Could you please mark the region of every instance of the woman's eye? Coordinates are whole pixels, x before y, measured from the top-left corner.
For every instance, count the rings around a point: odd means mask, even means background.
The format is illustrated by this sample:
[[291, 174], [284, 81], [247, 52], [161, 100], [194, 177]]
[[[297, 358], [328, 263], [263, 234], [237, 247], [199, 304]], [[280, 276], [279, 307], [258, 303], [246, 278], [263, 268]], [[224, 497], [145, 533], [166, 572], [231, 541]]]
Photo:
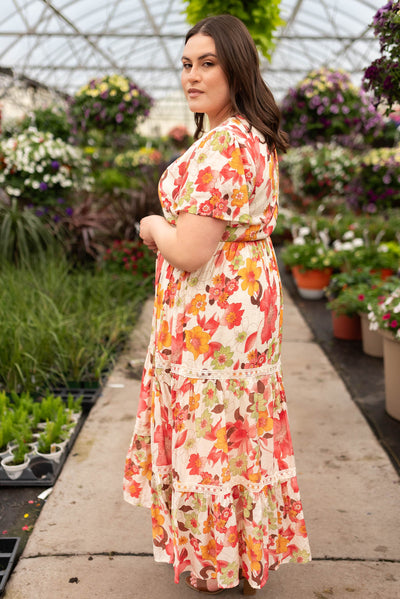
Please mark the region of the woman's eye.
[[203, 63], [203, 66], [208, 67], [212, 67], [214, 63], [210, 62], [206, 61], [208, 62]]
[[191, 64], [189, 63], [183, 63], [182, 68], [185, 70], [187, 70], [191, 68]]

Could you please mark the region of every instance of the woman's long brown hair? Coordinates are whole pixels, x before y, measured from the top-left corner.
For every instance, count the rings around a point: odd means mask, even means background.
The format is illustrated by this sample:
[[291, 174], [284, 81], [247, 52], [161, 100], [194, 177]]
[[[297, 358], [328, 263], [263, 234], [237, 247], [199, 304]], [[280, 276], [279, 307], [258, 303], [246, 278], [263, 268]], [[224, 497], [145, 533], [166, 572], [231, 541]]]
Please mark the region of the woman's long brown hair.
[[[206, 17], [189, 30], [186, 36], [185, 43], [193, 36], [197, 34], [209, 35], [214, 41], [219, 62], [227, 78], [230, 91], [232, 109], [235, 114], [239, 114], [245, 117], [250, 125], [255, 127], [263, 136], [269, 148], [285, 152], [288, 147], [288, 137], [280, 128], [280, 111], [270, 90], [262, 78], [260, 71], [258, 54], [255, 44], [246, 27], [239, 19], [229, 14]], [[204, 113], [195, 113], [195, 123], [197, 128], [194, 136], [197, 140], [204, 132]]]

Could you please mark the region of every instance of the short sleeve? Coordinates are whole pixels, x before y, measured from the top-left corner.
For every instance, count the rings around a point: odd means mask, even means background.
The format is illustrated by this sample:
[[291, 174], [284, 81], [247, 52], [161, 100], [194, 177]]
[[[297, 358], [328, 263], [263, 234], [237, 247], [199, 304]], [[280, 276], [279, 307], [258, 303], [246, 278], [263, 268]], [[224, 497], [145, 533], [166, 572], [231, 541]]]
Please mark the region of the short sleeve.
[[251, 182], [253, 178], [249, 154], [245, 144], [241, 144], [237, 136], [230, 129], [214, 129], [197, 143], [186, 164], [185, 172], [180, 182], [181, 186], [175, 198], [175, 213], [183, 211], [204, 216], [208, 216], [234, 223], [249, 223], [251, 220], [249, 212], [249, 199], [251, 195]]

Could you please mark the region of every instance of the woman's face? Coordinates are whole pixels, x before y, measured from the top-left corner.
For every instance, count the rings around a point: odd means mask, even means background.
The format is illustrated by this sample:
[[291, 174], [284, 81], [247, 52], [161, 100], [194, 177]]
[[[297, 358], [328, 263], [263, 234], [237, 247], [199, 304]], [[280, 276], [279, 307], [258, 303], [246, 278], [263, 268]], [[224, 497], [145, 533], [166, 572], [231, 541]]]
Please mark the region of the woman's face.
[[207, 114], [212, 129], [226, 119], [231, 113], [231, 107], [228, 82], [217, 57], [214, 40], [209, 35], [197, 34], [189, 39], [184, 49], [182, 59], [183, 68], [181, 78], [182, 86], [191, 111], [194, 112]]

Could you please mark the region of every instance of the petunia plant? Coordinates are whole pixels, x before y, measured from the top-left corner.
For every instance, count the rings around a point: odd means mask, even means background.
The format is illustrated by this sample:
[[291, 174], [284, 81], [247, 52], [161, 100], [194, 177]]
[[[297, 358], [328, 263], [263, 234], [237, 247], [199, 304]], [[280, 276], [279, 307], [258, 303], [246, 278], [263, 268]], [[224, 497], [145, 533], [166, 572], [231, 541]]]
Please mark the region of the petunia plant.
[[377, 300], [369, 305], [369, 311], [368, 316], [370, 324], [370, 329], [375, 330], [380, 329], [388, 331], [392, 333], [394, 337], [400, 341], [400, 284], [391, 292], [384, 296], [378, 297]]
[[32, 205], [40, 209], [46, 209], [50, 207], [63, 207], [67, 199], [73, 191], [91, 190], [92, 180], [89, 163], [80, 149], [63, 141], [59, 138], [55, 138], [50, 132], [41, 132], [32, 127], [15, 137], [0, 140], [0, 184], [9, 196], [18, 198], [18, 202], [24, 205]]
[[71, 101], [69, 109], [69, 115], [73, 126], [72, 133], [76, 136], [87, 134], [91, 131], [101, 130], [107, 135], [120, 135], [133, 134], [139, 123], [148, 115], [153, 104], [153, 98], [126, 76], [115, 74], [92, 79], [77, 92]]
[[295, 88], [291, 88], [283, 100], [281, 107], [283, 127], [289, 133], [291, 144], [297, 146], [309, 143], [314, 144], [318, 142], [334, 142], [350, 147], [363, 147], [366, 143], [371, 143], [376, 135], [381, 132], [383, 125], [383, 119], [363, 90], [356, 87], [352, 82], [348, 73], [342, 70], [334, 70], [323, 67], [309, 73]]
[[378, 10], [375, 15], [371, 24], [374, 29], [375, 36], [379, 39], [380, 45], [381, 56], [372, 62], [365, 71], [363, 81], [363, 85], [366, 90], [373, 92], [376, 105], [381, 105], [385, 106], [387, 115], [395, 104], [400, 101], [400, 2], [395, 0], [391, 0]]

